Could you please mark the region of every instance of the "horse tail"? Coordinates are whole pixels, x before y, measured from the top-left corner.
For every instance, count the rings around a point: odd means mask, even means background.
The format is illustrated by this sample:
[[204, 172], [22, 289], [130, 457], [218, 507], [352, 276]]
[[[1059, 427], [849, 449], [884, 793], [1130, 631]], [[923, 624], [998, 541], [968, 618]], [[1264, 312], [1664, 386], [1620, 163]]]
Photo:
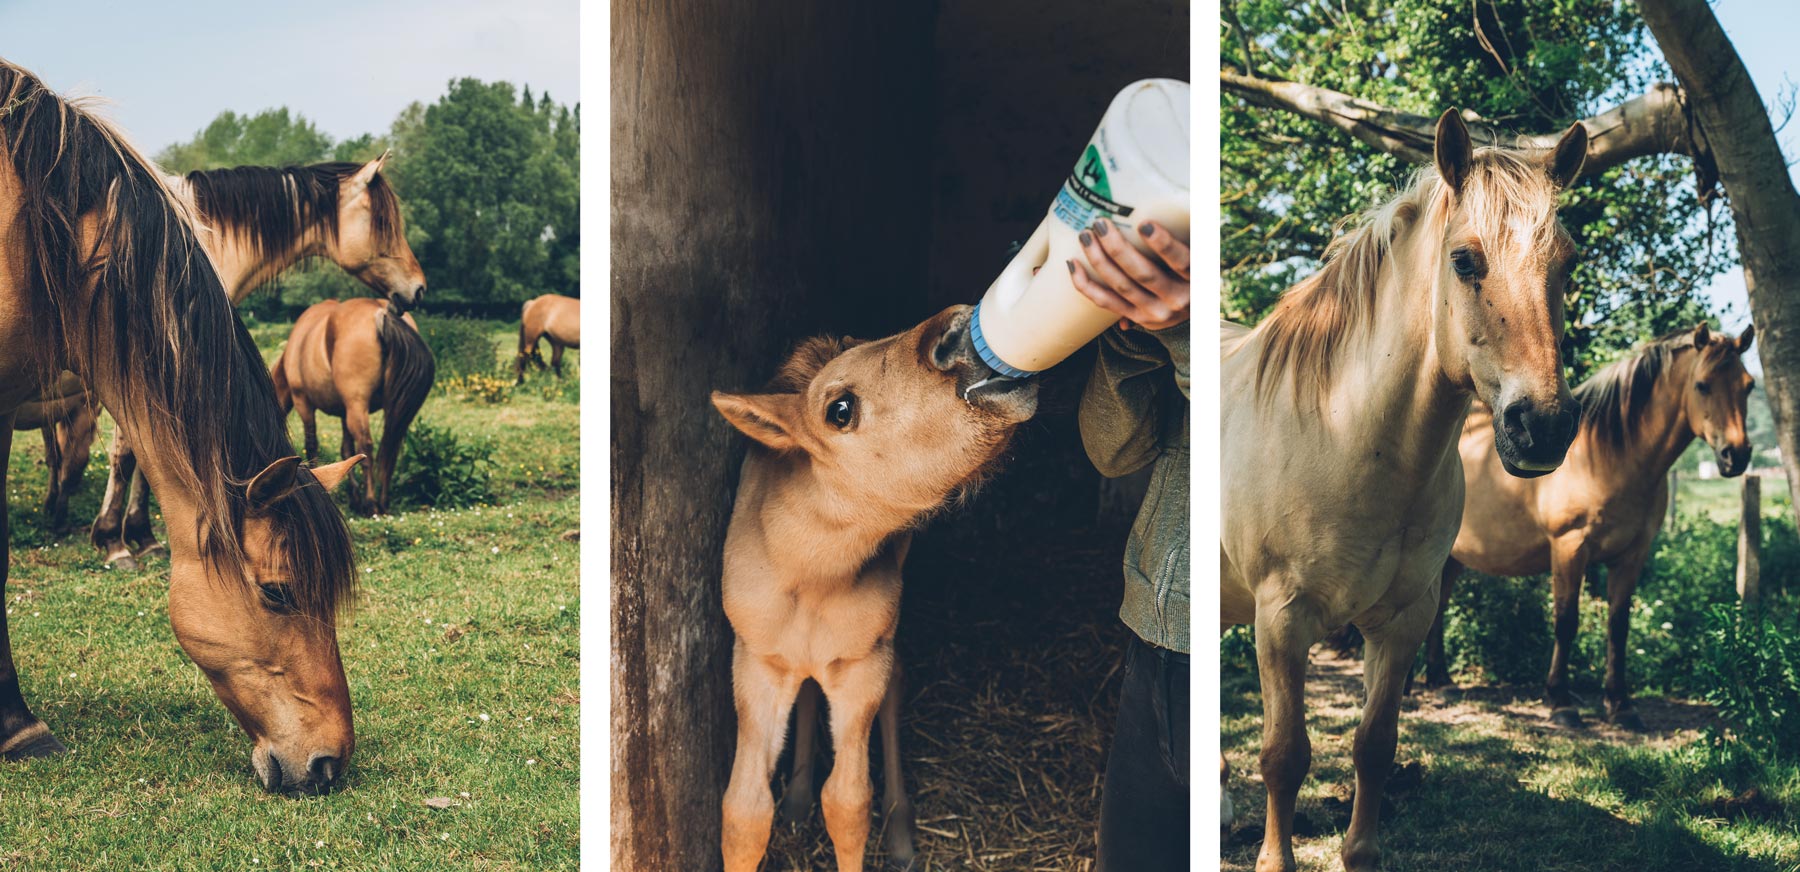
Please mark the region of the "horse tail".
[[293, 404], [293, 399], [285, 371], [284, 360], [285, 348], [276, 358], [270, 368], [270, 373], [277, 402], [284, 418], [291, 411]]
[[389, 306], [377, 315], [378, 340], [383, 349], [382, 403], [384, 418], [382, 439], [378, 447], [375, 468], [378, 484], [378, 504], [383, 511], [386, 507], [388, 486], [406, 433], [432, 388], [435, 377], [435, 360], [430, 349], [416, 329]]

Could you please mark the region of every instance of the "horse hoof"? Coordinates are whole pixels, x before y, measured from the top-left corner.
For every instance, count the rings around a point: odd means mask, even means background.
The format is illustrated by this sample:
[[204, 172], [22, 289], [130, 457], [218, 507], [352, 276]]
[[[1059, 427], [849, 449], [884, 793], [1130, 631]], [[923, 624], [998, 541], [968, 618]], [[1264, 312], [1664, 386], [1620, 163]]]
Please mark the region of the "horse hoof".
[[884, 861], [883, 868], [889, 872], [910, 872], [916, 868], [916, 858], [909, 856], [902, 858], [890, 854]]
[[46, 729], [42, 729], [34, 738], [4, 752], [0, 757], [8, 761], [14, 761], [53, 756], [67, 753], [67, 748]]
[[1585, 727], [1578, 710], [1572, 707], [1562, 707], [1552, 711], [1550, 718], [1552, 724], [1557, 727], [1570, 730], [1579, 730]]
[[780, 820], [784, 825], [797, 826], [806, 824], [811, 817], [812, 805], [810, 796], [797, 792], [790, 792], [780, 806]]
[[1648, 732], [1648, 728], [1634, 709], [1629, 709], [1613, 714], [1609, 720], [1612, 725], [1628, 732], [1639, 733]]
[[153, 542], [147, 546], [144, 546], [138, 553], [139, 557], [159, 556], [164, 557], [168, 556], [168, 551], [165, 545], [159, 542]]
[[1455, 687], [1453, 680], [1447, 673], [1439, 675], [1435, 675], [1428, 672], [1423, 682], [1423, 686], [1428, 689], [1438, 689], [1443, 688], [1454, 689]]
[[140, 570], [140, 565], [133, 557], [128, 554], [116, 557], [108, 561], [108, 565], [125, 572], [136, 572]]

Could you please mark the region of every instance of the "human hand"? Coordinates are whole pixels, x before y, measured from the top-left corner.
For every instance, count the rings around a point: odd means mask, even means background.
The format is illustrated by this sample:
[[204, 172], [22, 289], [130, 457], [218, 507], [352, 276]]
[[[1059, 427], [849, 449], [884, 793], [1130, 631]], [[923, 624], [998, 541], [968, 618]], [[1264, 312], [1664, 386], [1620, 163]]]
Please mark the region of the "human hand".
[[1173, 236], [1165, 226], [1149, 221], [1142, 222], [1136, 230], [1161, 263], [1137, 250], [1124, 236], [1126, 232], [1107, 219], [1100, 219], [1078, 236], [1090, 268], [1084, 270], [1076, 258], [1067, 262], [1075, 288], [1097, 306], [1121, 316], [1120, 329], [1129, 329], [1132, 324], [1148, 330], [1161, 330], [1189, 320], [1190, 282], [1190, 247]]

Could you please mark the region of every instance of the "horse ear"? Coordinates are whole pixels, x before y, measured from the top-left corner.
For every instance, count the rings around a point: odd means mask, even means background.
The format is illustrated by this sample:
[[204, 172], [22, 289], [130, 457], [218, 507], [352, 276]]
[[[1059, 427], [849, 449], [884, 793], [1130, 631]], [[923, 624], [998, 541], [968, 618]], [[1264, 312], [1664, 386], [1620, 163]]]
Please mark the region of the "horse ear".
[[384, 165], [385, 161], [391, 152], [391, 149], [385, 149], [381, 155], [362, 166], [349, 180], [349, 189], [352, 194], [359, 193], [367, 188]]
[[313, 475], [324, 487], [327, 492], [333, 491], [348, 478], [353, 469], [366, 460], [366, 455], [358, 454], [335, 463], [312, 468]]
[[1548, 159], [1547, 170], [1549, 176], [1558, 189], [1565, 189], [1576, 180], [1586, 159], [1589, 142], [1587, 131], [1582, 123], [1576, 122], [1559, 141]]
[[783, 452], [793, 450], [800, 446], [792, 434], [800, 419], [800, 394], [728, 394], [714, 391], [711, 398], [715, 407], [736, 429], [772, 450]]
[[1697, 348], [1704, 348], [1711, 340], [1711, 333], [1708, 323], [1702, 322], [1697, 326], [1693, 332], [1693, 347]]
[[300, 457], [290, 456], [274, 461], [254, 476], [246, 487], [247, 500], [253, 511], [264, 510], [290, 495], [297, 486], [296, 476], [300, 466]]
[[1736, 340], [1737, 351], [1741, 354], [1749, 350], [1754, 340], [1755, 332], [1755, 325], [1751, 323]]
[[1435, 144], [1435, 164], [1442, 180], [1455, 193], [1460, 194], [1467, 179], [1473, 159], [1472, 143], [1468, 129], [1456, 109], [1448, 109], [1441, 115], [1436, 127]]

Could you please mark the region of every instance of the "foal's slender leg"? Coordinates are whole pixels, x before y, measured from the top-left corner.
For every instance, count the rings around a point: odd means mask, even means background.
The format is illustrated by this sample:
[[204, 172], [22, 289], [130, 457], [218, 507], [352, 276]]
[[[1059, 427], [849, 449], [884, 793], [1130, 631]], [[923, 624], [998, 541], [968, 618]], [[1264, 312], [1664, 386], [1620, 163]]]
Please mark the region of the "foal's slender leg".
[[1448, 686], [1453, 684], [1448, 670], [1444, 636], [1445, 632], [1444, 622], [1455, 581], [1460, 576], [1463, 566], [1452, 557], [1446, 563], [1441, 574], [1439, 599], [1433, 622], [1428, 634], [1425, 686], [1429, 688]]
[[821, 804], [828, 832], [832, 840], [840, 872], [861, 872], [871, 821], [872, 786], [869, 776], [869, 741], [874, 719], [889, 688], [893, 654], [891, 639], [869, 655], [855, 661], [840, 661], [819, 680], [828, 702], [834, 765], [821, 793]]
[[1346, 832], [1341, 857], [1347, 872], [1371, 872], [1380, 868], [1378, 828], [1383, 789], [1393, 767], [1396, 752], [1400, 697], [1406, 678], [1410, 673], [1420, 643], [1430, 630], [1441, 600], [1430, 590], [1379, 627], [1362, 628], [1366, 639], [1364, 664], [1365, 706], [1354, 740], [1355, 792], [1351, 822]]
[[1572, 538], [1552, 542], [1552, 584], [1555, 644], [1546, 686], [1546, 699], [1552, 710], [1551, 719], [1555, 725], [1578, 730], [1583, 724], [1572, 694], [1568, 689], [1568, 674], [1569, 658], [1579, 627], [1579, 607], [1587, 561], [1585, 542]]
[[1258, 602], [1255, 637], [1264, 710], [1261, 763], [1268, 800], [1263, 844], [1258, 857], [1256, 872], [1294, 872], [1296, 866], [1292, 846], [1293, 821], [1298, 793], [1311, 764], [1311, 750], [1305, 722], [1304, 683], [1308, 649], [1327, 632], [1318, 608], [1301, 595], [1285, 602]]
[[765, 855], [774, 813], [774, 804], [768, 783], [785, 739], [787, 717], [799, 688], [800, 676], [778, 671], [748, 650], [740, 640], [733, 652], [733, 689], [738, 721], [738, 739], [731, 775], [722, 805], [722, 849], [725, 872], [755, 872]]
[[886, 853], [889, 866], [909, 869], [915, 855], [913, 832], [915, 825], [915, 812], [905, 789], [899, 749], [899, 712], [904, 696], [902, 670], [897, 657], [878, 716], [882, 737], [884, 776], [884, 824]]
[[[67, 750], [29, 709], [23, 699], [13, 659], [5, 609], [0, 607], [0, 759], [15, 760], [50, 755]], [[0, 495], [5, 493], [7, 467], [10, 456], [14, 419], [10, 412], [0, 416]], [[10, 534], [7, 512], [0, 508], [0, 545], [6, 550], [0, 551], [0, 603], [5, 601], [5, 586], [9, 565]]]
[[791, 774], [784, 794], [781, 810], [783, 820], [789, 823], [802, 823], [809, 818], [813, 801], [814, 757], [814, 741], [817, 734], [818, 707], [822, 693], [817, 683], [808, 680], [801, 685], [795, 707], [794, 750]]
[[1625, 662], [1630, 620], [1630, 608], [1636, 587], [1650, 550], [1649, 537], [1646, 541], [1620, 557], [1613, 564], [1608, 575], [1607, 591], [1609, 603], [1609, 630], [1604, 688], [1607, 721], [1631, 731], [1643, 731], [1645, 726], [1635, 709], [1628, 687]]
[[105, 562], [127, 571], [135, 571], [138, 567], [122, 536], [127, 501], [135, 470], [135, 458], [116, 425], [108, 450], [109, 464], [108, 481], [99, 512], [92, 526], [90, 536], [92, 543], [104, 556]]

